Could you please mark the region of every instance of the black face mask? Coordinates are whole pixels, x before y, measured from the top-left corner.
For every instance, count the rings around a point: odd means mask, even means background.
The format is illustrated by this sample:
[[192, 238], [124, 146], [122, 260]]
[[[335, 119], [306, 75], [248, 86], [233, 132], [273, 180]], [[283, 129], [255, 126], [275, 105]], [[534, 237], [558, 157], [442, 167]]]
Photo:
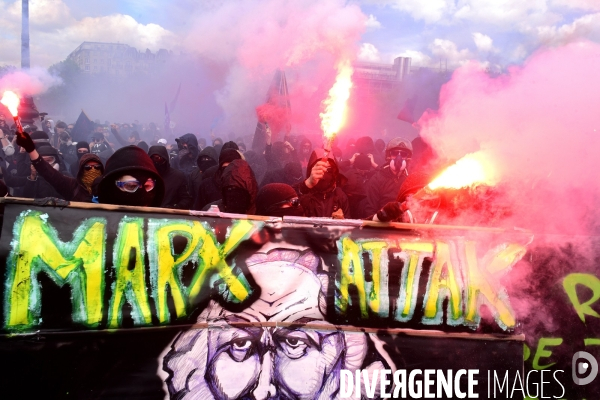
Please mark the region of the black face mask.
[[166, 172], [169, 168], [169, 165], [166, 160], [164, 160], [161, 156], [161, 160], [160, 162], [156, 162], [154, 159], [152, 160], [155, 167], [160, 174], [162, 174]]
[[210, 168], [211, 167], [216, 165], [217, 163], [211, 158], [203, 158], [197, 162], [199, 169], [203, 172]]
[[223, 197], [222, 202], [225, 208], [225, 212], [229, 213], [246, 214], [250, 206], [250, 196], [248, 192], [242, 188], [230, 186], [230, 187], [223, 188]]
[[331, 190], [333, 187], [335, 182], [335, 178], [332, 172], [328, 171], [324, 174], [323, 179], [319, 180], [319, 181], [315, 187], [315, 190], [319, 192], [325, 192]]
[[269, 215], [272, 216], [278, 217], [291, 216], [304, 216], [304, 212], [303, 207], [300, 205], [296, 207], [280, 208], [273, 210], [269, 211]]
[[146, 192], [143, 188], [138, 189], [137, 191], [133, 193], [125, 192], [120, 190], [115, 186], [113, 192], [110, 196], [110, 201], [109, 203], [113, 204], [131, 206], [139, 206], [146, 207], [151, 206], [155, 196], [155, 191]]

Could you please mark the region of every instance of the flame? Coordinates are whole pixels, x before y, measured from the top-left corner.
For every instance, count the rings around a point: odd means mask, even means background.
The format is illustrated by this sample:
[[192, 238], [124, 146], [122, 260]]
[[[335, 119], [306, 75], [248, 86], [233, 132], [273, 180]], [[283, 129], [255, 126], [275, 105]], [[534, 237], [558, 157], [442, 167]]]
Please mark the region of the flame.
[[449, 167], [445, 170], [426, 187], [432, 190], [440, 188], [445, 188], [458, 189], [478, 184], [494, 185], [496, 180], [494, 174], [494, 169], [489, 160], [489, 157], [481, 152], [468, 154]]
[[351, 78], [353, 70], [348, 60], [339, 63], [337, 68], [338, 72], [335, 83], [330, 89], [328, 98], [323, 102], [325, 106], [325, 113], [320, 113], [321, 121], [321, 127], [327, 140], [332, 140], [342, 127], [346, 119], [347, 109], [347, 104], [350, 94], [350, 90], [353, 86]]
[[0, 102], [1, 103], [6, 106], [13, 117], [17, 117], [18, 113], [17, 109], [20, 102], [20, 100], [16, 93], [15, 93], [11, 91], [5, 91], [2, 98]]

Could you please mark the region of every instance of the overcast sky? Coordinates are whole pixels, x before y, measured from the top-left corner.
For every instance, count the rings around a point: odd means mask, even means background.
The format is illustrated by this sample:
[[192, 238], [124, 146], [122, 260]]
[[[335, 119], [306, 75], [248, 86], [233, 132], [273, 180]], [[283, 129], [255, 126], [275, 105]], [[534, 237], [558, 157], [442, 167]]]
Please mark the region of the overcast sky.
[[[365, 0], [358, 2], [347, 2], [359, 6], [366, 19], [366, 28], [359, 43], [359, 57], [366, 60], [388, 62], [400, 55], [411, 56], [416, 65], [439, 65], [440, 61], [454, 67], [470, 59], [476, 59], [500, 66], [523, 62], [533, 51], [543, 45], [558, 45], [580, 38], [586, 38], [596, 42], [600, 41], [600, 0]], [[194, 30], [192, 25], [203, 15], [223, 6], [224, 1], [162, 0], [30, 0], [32, 64], [45, 67], [62, 60], [83, 41], [109, 41], [127, 43], [141, 50], [165, 48], [176, 51], [189, 51], [190, 36]], [[21, 1], [0, 0], [0, 33], [0, 64], [20, 65], [20, 21]]]

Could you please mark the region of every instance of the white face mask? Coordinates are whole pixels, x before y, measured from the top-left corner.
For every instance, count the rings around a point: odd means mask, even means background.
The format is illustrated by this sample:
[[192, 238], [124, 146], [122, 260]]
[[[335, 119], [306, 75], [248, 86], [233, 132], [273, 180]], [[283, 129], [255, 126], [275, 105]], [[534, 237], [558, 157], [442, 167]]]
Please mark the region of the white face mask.
[[60, 169], [60, 165], [57, 163], [56, 162], [53, 166], [54, 169], [58, 171]]

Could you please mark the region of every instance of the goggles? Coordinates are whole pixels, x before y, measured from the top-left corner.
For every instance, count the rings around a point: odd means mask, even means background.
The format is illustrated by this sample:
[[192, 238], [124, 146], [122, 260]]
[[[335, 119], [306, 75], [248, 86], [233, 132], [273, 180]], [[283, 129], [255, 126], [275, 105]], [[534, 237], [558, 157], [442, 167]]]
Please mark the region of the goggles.
[[281, 206], [286, 205], [288, 205], [293, 208], [297, 208], [300, 204], [299, 198], [297, 197], [293, 197], [295, 198], [288, 199], [274, 204], [269, 207], [269, 210], [281, 208]]
[[392, 158], [396, 158], [399, 154], [403, 159], [407, 159], [411, 158], [411, 154], [409, 151], [405, 150], [396, 149], [390, 151], [390, 155]]
[[154, 189], [155, 185], [155, 179], [149, 178], [146, 182], [142, 184], [138, 180], [116, 181], [115, 183], [118, 188], [123, 191], [127, 192], [132, 193], [136, 192], [139, 188], [143, 187], [147, 193]]
[[101, 170], [102, 168], [102, 166], [97, 164], [91, 165], [88, 164], [83, 167], [85, 171], [89, 171], [93, 169], [97, 170]]

